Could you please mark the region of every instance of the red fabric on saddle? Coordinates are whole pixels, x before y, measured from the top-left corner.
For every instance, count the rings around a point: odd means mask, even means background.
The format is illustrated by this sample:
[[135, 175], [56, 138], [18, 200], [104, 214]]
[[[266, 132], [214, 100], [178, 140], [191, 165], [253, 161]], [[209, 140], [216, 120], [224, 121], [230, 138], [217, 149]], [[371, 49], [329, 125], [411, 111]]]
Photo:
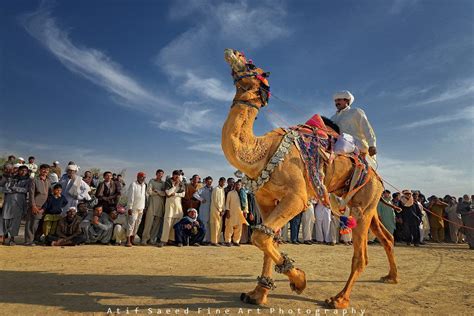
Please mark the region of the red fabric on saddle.
[[316, 114], [312, 116], [305, 124], [317, 128], [317, 135], [326, 138], [328, 138], [328, 134], [325, 132], [327, 129], [327, 128], [319, 114]]

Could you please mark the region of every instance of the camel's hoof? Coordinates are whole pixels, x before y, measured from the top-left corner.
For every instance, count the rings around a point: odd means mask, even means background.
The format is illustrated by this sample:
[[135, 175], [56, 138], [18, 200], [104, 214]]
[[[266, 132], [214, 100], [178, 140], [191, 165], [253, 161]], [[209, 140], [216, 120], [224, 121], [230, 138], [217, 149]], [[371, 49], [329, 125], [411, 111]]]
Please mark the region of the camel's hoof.
[[332, 297], [330, 298], [325, 300], [325, 302], [329, 308], [334, 309], [344, 309], [348, 307], [349, 305], [349, 301], [341, 298], [342, 297], [336, 298], [338, 297]]
[[398, 283], [398, 279], [395, 277], [393, 277], [389, 275], [382, 277], [380, 279], [381, 282], [389, 284], [396, 284]]
[[245, 293], [241, 293], [241, 294], [240, 298], [242, 302], [249, 304], [255, 305], [259, 305], [256, 300], [252, 298]]
[[297, 268], [296, 269], [301, 276], [299, 281], [297, 282], [293, 281], [290, 281], [290, 286], [291, 290], [297, 293], [297, 294], [301, 294], [304, 290], [306, 287], [306, 281], [305, 272]]

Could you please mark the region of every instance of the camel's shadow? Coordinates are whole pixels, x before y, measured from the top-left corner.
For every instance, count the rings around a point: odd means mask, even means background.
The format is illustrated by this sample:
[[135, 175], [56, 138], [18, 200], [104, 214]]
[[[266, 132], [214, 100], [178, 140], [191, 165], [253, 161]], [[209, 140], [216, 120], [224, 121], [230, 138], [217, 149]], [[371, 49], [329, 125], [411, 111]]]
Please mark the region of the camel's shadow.
[[[195, 312], [199, 309], [236, 308], [255, 308], [240, 301], [240, 292], [218, 289], [214, 284], [249, 283], [244, 288], [249, 291], [255, 284], [255, 278], [248, 275], [230, 276], [199, 276], [189, 275], [185, 276], [141, 275], [63, 274], [49, 272], [31, 271], [2, 271], [0, 275], [0, 304], [28, 304], [48, 307], [58, 307], [62, 310], [70, 312], [107, 312], [109, 307], [114, 311], [118, 308], [128, 307], [132, 309], [138, 308], [143, 311], [149, 308], [156, 309], [188, 309]], [[271, 296], [276, 298], [310, 302], [317, 305], [317, 301], [300, 296], [275, 294]], [[229, 284], [228, 288], [236, 288]]]

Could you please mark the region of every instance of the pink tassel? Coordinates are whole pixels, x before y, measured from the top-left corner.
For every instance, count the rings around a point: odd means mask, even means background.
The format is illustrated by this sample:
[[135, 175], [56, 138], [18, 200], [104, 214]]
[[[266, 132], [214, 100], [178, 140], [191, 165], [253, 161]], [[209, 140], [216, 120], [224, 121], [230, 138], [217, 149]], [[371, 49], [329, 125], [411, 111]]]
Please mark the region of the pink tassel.
[[357, 226], [357, 222], [356, 219], [351, 216], [349, 216], [347, 223], [347, 227], [352, 229], [353, 228]]

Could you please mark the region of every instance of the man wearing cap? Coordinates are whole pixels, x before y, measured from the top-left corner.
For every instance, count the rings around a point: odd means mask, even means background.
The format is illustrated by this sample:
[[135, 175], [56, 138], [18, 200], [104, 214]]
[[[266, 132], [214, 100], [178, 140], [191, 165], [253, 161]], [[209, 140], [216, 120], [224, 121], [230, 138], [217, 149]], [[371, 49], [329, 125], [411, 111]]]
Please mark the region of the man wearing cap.
[[127, 239], [126, 246], [131, 247], [134, 241], [135, 235], [137, 234], [138, 228], [141, 222], [145, 206], [146, 198], [146, 186], [145, 182], [146, 174], [143, 172], [137, 172], [137, 180], [131, 183], [128, 189], [127, 194], [128, 223], [127, 235]]
[[55, 235], [48, 235], [47, 239], [47, 243], [53, 246], [73, 246], [85, 243], [86, 242], [86, 238], [82, 233], [80, 226], [82, 218], [77, 215], [77, 211], [75, 207], [71, 207], [67, 212], [66, 216], [61, 218], [58, 223], [57, 229]]
[[171, 178], [167, 179], [165, 183], [165, 191], [166, 195], [165, 210], [162, 233], [161, 238], [161, 242], [157, 245], [161, 247], [170, 240], [174, 240], [174, 231], [173, 227], [183, 216], [183, 210], [181, 200], [185, 195], [185, 186], [181, 179], [182, 177], [182, 172], [179, 170], [174, 170]]
[[203, 242], [205, 234], [205, 230], [204, 225], [200, 218], [198, 218], [198, 213], [196, 209], [192, 208], [187, 210], [187, 216], [183, 217], [179, 222], [174, 225], [175, 237], [176, 245], [181, 248], [183, 245], [188, 245], [199, 246], [199, 244]]
[[88, 192], [90, 191], [90, 187], [83, 181], [81, 176], [77, 176], [78, 166], [74, 164], [69, 164], [66, 169], [66, 176], [62, 177], [59, 183], [63, 189], [63, 196], [67, 199], [68, 203], [63, 209], [62, 215], [64, 216], [71, 206], [77, 208], [79, 201], [85, 200], [89, 201], [91, 198]]
[[25, 159], [21, 157], [18, 158], [18, 162], [20, 165], [24, 165], [25, 163]]
[[199, 216], [203, 223], [205, 227], [206, 234], [205, 232], [204, 242], [206, 244], [210, 243], [210, 214], [212, 195], [213, 188], [212, 185], [213, 179], [209, 176], [204, 179], [205, 185], [194, 193], [193, 196], [196, 199], [200, 201], [199, 212]]
[[331, 118], [332, 121], [339, 126], [340, 132], [352, 135], [356, 139], [356, 144], [363, 155], [368, 153], [371, 157], [377, 154], [376, 146], [376, 137], [371, 125], [368, 120], [363, 110], [358, 108], [350, 108], [354, 100], [354, 96], [348, 91], [342, 91], [336, 93], [334, 96], [334, 100], [337, 111]]

